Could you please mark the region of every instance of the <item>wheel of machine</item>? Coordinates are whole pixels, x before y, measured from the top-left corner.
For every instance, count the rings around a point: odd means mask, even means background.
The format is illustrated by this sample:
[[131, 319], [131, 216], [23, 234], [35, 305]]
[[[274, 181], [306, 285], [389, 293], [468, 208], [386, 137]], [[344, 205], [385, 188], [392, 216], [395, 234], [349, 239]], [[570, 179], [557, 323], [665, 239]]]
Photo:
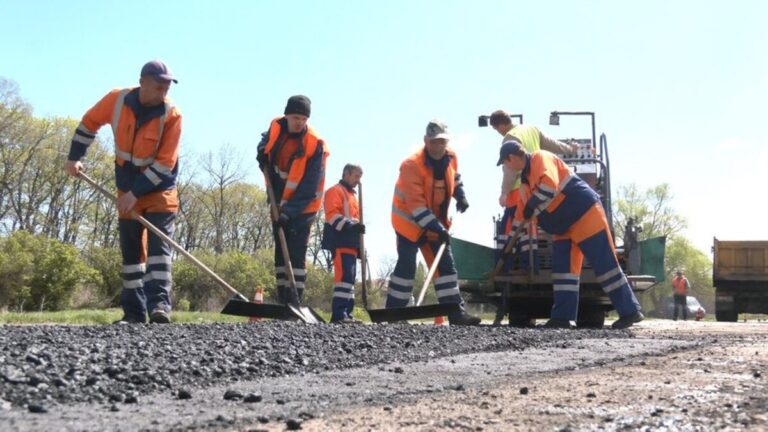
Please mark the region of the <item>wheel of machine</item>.
[[724, 322], [736, 322], [738, 319], [738, 311], [731, 309], [723, 309], [717, 308], [715, 313], [717, 321]]
[[588, 309], [580, 312], [577, 321], [577, 327], [582, 328], [603, 328], [605, 321], [605, 312], [601, 309]]

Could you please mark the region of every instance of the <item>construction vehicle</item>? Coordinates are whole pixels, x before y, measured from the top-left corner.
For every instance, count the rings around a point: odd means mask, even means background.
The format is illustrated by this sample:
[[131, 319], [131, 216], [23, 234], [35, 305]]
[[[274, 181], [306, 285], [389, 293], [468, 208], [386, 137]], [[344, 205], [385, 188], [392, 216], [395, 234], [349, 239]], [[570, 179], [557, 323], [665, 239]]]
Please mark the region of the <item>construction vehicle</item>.
[[721, 241], [715, 238], [713, 248], [713, 283], [716, 295], [715, 314], [718, 321], [736, 322], [740, 313], [757, 313], [764, 314], [768, 313], [768, 241]]
[[[492, 281], [487, 277], [497, 262], [493, 248], [459, 239], [452, 239], [452, 246], [460, 280], [460, 288], [470, 303], [487, 303], [509, 310], [511, 325], [530, 326], [536, 318], [548, 318], [553, 304], [552, 270], [552, 236], [539, 227], [537, 251], [530, 250], [529, 254], [537, 254], [538, 269], [521, 267], [519, 260], [515, 260], [511, 267], [494, 276]], [[559, 125], [561, 116], [587, 116], [591, 117], [592, 137], [564, 139], [560, 141], [579, 144], [576, 154], [563, 155], [563, 159], [579, 177], [585, 181], [599, 194], [610, 225], [613, 231], [613, 218], [611, 210], [611, 181], [607, 139], [605, 134], [600, 135], [597, 148], [596, 143], [595, 115], [591, 112], [565, 112], [553, 111], [550, 115], [550, 125]], [[664, 237], [637, 242], [637, 227], [629, 224], [624, 236], [633, 239], [624, 246], [616, 247], [621, 266], [635, 292], [645, 291], [664, 279]], [[602, 328], [607, 314], [612, 308], [611, 302], [596, 280], [591, 265], [584, 259], [580, 281], [580, 295], [577, 327]], [[496, 237], [504, 231], [499, 217], [494, 222]], [[479, 116], [478, 123], [480, 127], [488, 126], [488, 116]], [[509, 116], [522, 119], [522, 115]]]

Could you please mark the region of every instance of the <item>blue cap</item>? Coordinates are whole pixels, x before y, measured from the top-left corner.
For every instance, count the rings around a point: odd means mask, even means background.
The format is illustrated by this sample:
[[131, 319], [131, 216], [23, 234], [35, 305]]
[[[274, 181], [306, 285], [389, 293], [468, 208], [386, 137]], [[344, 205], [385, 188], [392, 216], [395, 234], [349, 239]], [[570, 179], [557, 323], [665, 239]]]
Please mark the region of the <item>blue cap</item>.
[[147, 76], [151, 76], [161, 80], [168, 81], [173, 81], [174, 83], [178, 83], [178, 81], [173, 75], [169, 68], [161, 61], [157, 60], [152, 61], [148, 62], [142, 67], [141, 72], [141, 77]]
[[509, 155], [516, 155], [521, 156], [526, 153], [523, 148], [521, 143], [515, 139], [509, 139], [503, 143], [500, 149], [500, 155], [498, 160], [497, 165], [502, 165]]

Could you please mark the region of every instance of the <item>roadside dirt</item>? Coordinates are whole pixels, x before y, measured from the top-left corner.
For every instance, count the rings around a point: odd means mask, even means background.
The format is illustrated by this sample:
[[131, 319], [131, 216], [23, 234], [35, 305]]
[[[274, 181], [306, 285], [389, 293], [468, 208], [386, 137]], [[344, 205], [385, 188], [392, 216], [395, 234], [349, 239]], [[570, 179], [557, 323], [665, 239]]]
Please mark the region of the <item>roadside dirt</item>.
[[390, 405], [374, 409], [359, 409], [306, 422], [302, 430], [479, 430], [658, 430], [768, 429], [768, 397], [766, 381], [768, 372], [768, 323], [740, 323], [678, 322], [658, 320], [642, 323], [633, 330], [638, 338], [651, 338], [655, 341], [674, 340], [703, 341], [698, 345], [690, 346], [684, 351], [642, 356], [601, 366], [510, 376], [494, 385], [452, 394], [425, 397], [416, 403]]

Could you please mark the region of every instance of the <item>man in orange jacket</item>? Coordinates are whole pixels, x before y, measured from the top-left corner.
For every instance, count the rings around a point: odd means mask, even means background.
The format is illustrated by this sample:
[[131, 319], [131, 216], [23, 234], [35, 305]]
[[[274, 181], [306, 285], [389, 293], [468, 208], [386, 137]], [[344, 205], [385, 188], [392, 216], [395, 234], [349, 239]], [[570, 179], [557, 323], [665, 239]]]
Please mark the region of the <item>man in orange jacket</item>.
[[481, 320], [466, 313], [458, 285], [458, 277], [450, 247], [448, 210], [451, 198], [455, 198], [457, 211], [463, 213], [469, 206], [458, 169], [457, 154], [447, 146], [449, 137], [446, 125], [434, 119], [427, 125], [423, 148], [402, 162], [394, 193], [391, 218], [397, 237], [398, 260], [389, 281], [386, 308], [405, 307], [411, 299], [416, 268], [416, 254], [420, 247], [428, 266], [432, 265], [436, 253], [442, 243], [448, 244], [438, 265], [437, 277], [434, 281], [437, 298], [440, 303], [459, 303], [462, 312], [448, 318], [452, 325], [477, 325]]
[[166, 96], [172, 83], [178, 82], [163, 61], [154, 60], [145, 64], [141, 70], [139, 87], [112, 90], [85, 114], [73, 137], [66, 165], [67, 173], [76, 177], [83, 168], [81, 160], [94, 140], [98, 130], [105, 124], [111, 124], [115, 143], [115, 170], [118, 193], [119, 237], [122, 260], [121, 275], [123, 287], [120, 299], [124, 314], [119, 323], [145, 323], [148, 315], [151, 323], [169, 323], [171, 308], [171, 249], [163, 240], [151, 233], [147, 233], [145, 228], [130, 215], [133, 210], [169, 236], [173, 234], [178, 202], [176, 187], [179, 146], [182, 124], [181, 113]]
[[354, 287], [356, 275], [356, 264], [360, 242], [360, 235], [365, 233], [365, 227], [360, 221], [360, 213], [358, 199], [354, 190], [360, 182], [363, 171], [359, 165], [351, 164], [346, 164], [343, 170], [342, 178], [338, 183], [327, 190], [324, 196], [324, 204], [325, 222], [321, 247], [332, 252], [334, 263], [334, 289], [332, 301], [332, 311], [331, 322], [345, 324], [360, 322], [352, 317], [354, 306]]
[[682, 314], [683, 320], [687, 320], [688, 311], [687, 302], [687, 295], [690, 288], [690, 284], [688, 280], [684, 275], [683, 271], [677, 271], [672, 283], [673, 287], [673, 297], [674, 301], [673, 312], [673, 319], [678, 320], [678, 308], [682, 309]]
[[579, 281], [584, 255], [592, 265], [596, 278], [608, 296], [619, 315], [619, 320], [613, 323], [612, 328], [626, 328], [643, 319], [640, 307], [618, 262], [609, 226], [599, 196], [588, 184], [575, 175], [565, 163], [552, 153], [542, 150], [528, 154], [518, 139], [511, 138], [502, 145], [497, 165], [505, 164], [509, 168], [521, 173], [520, 199], [515, 216], [516, 221], [529, 220], [537, 217], [539, 226], [554, 236], [552, 270], [553, 298], [554, 302], [548, 327], [571, 328], [571, 322], [577, 319], [579, 293]]
[[273, 234], [275, 241], [275, 268], [278, 301], [285, 304], [291, 302], [292, 293], [286, 274], [285, 258], [279, 245], [278, 226], [283, 228], [289, 252], [289, 259], [293, 269], [298, 296], [298, 302], [302, 301], [306, 278], [306, 255], [311, 226], [321, 205], [324, 188], [326, 159], [329, 154], [327, 144], [308, 123], [311, 110], [311, 102], [306, 96], [298, 95], [289, 98], [284, 111], [284, 115], [273, 119], [268, 130], [262, 134], [262, 139], [258, 147], [257, 159], [262, 172], [266, 171], [274, 190], [280, 215], [273, 227]]

